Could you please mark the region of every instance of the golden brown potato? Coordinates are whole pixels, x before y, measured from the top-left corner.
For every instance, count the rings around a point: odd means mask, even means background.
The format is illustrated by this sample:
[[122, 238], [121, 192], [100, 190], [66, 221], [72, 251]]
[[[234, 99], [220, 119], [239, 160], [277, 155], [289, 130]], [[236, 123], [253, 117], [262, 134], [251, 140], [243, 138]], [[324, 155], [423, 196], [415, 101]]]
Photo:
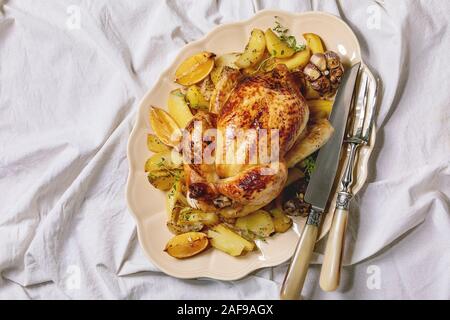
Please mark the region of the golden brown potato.
[[181, 92], [180, 88], [169, 92], [168, 105], [169, 113], [176, 122], [180, 128], [185, 128], [187, 124], [193, 117], [193, 116], [185, 99], [185, 95]]
[[210, 76], [207, 76], [200, 84], [200, 91], [203, 97], [208, 101], [212, 100], [211, 99], [211, 97], [215, 89], [215, 86], [213, 82], [212, 81]]
[[168, 192], [167, 191], [166, 198], [166, 206], [167, 214], [170, 221], [172, 218], [172, 213], [177, 203], [180, 199], [182, 195], [181, 190], [181, 180], [177, 179], [173, 184]]
[[275, 231], [273, 222], [271, 217], [269, 213], [263, 210], [259, 210], [246, 216], [238, 218], [236, 222], [235, 226], [239, 229], [250, 232], [250, 234], [254, 234], [258, 237], [265, 238], [271, 235]]
[[155, 170], [157, 171], [152, 171], [148, 173], [148, 181], [156, 188], [160, 190], [165, 191], [169, 190], [175, 182], [177, 178], [176, 177], [181, 174], [181, 170], [177, 170], [177, 172], [173, 171], [161, 170]]
[[325, 52], [322, 40], [317, 34], [311, 33], [306, 33], [302, 35], [305, 39], [309, 48], [310, 48], [313, 54], [318, 53], [323, 53]]
[[166, 246], [164, 250], [173, 257], [180, 259], [187, 258], [195, 255], [205, 250], [208, 246], [209, 240], [206, 234], [199, 232], [190, 232], [178, 235], [177, 235], [170, 239]]
[[156, 107], [152, 107], [150, 111], [150, 115], [149, 120], [153, 130], [158, 138], [165, 144], [172, 147], [176, 146], [180, 142], [181, 136], [181, 131], [175, 120], [171, 117], [168, 113], [161, 109]]
[[207, 226], [211, 226], [215, 225], [219, 223], [219, 219], [216, 213], [212, 212], [204, 212], [200, 210], [191, 208], [190, 207], [186, 207], [180, 210], [177, 223], [180, 225], [187, 224], [201, 223]]
[[192, 85], [187, 89], [186, 94], [186, 98], [189, 103], [189, 107], [195, 109], [204, 110], [208, 110], [209, 106], [209, 101], [202, 95], [201, 90], [197, 85]]
[[273, 65], [273, 67], [276, 65], [281, 64], [285, 64], [290, 71], [301, 69], [305, 67], [308, 63], [311, 57], [310, 50], [307, 46], [305, 49], [294, 54], [292, 57], [288, 58], [280, 59], [276, 59]]
[[306, 82], [305, 90], [306, 90], [305, 94], [304, 95], [307, 100], [321, 99], [320, 93], [312, 88], [310, 83], [308, 82]]
[[222, 71], [225, 67], [227, 67], [235, 69], [239, 69], [240, 68], [236, 65], [236, 61], [239, 59], [240, 55], [239, 53], [229, 53], [222, 55], [216, 59], [214, 68], [211, 72], [210, 76], [212, 81], [216, 85], [220, 78]]
[[170, 170], [175, 169], [181, 169], [182, 162], [182, 158], [177, 152], [169, 150], [169, 151], [160, 152], [153, 155], [146, 161], [144, 169], [145, 169], [145, 172], [150, 172], [159, 170], [164, 169]]
[[267, 29], [265, 33], [266, 44], [268, 51], [273, 57], [278, 58], [288, 58], [294, 55], [295, 51], [295, 50], [288, 46], [288, 44], [280, 39], [271, 29]]
[[314, 118], [321, 118], [317, 115], [321, 114], [325, 114], [325, 117], [328, 118], [331, 113], [333, 104], [333, 101], [327, 100], [322, 100], [316, 99], [318, 100], [308, 100], [307, 103], [312, 114]]
[[176, 152], [168, 151], [164, 151], [153, 155], [147, 160], [145, 164], [144, 169], [148, 174], [148, 179], [151, 184], [158, 189], [165, 191], [169, 190], [175, 182], [176, 180], [181, 178], [183, 173], [181, 169], [181, 165], [182, 161], [181, 156]]
[[247, 68], [256, 65], [263, 58], [266, 47], [266, 42], [263, 30], [257, 29], [253, 29], [248, 43], [246, 46], [245, 50], [239, 57], [236, 61], [235, 65], [240, 68]]
[[176, 78], [176, 82], [182, 85], [187, 86], [197, 83], [201, 81], [207, 77], [213, 68], [215, 63], [214, 59], [215, 55], [209, 52], [202, 52], [188, 58], [182, 62], [178, 68], [175, 73]]
[[218, 114], [228, 98], [232, 90], [241, 77], [241, 74], [239, 70], [233, 69], [226, 66], [222, 71], [221, 76], [211, 97], [209, 110], [210, 112]]
[[172, 221], [168, 221], [167, 223], [167, 227], [169, 231], [176, 235], [183, 234], [189, 232], [197, 232], [201, 231], [204, 227], [204, 225], [203, 224], [199, 222], [190, 224], [177, 224], [176, 222]]
[[282, 210], [278, 208], [273, 208], [270, 212], [273, 218], [273, 221], [275, 232], [279, 233], [283, 233], [287, 231], [292, 225], [293, 223], [291, 218], [285, 214], [284, 214]]
[[246, 252], [254, 251], [255, 244], [245, 239], [221, 223], [213, 228], [208, 231], [208, 236], [213, 247], [222, 251], [232, 256], [238, 256]]

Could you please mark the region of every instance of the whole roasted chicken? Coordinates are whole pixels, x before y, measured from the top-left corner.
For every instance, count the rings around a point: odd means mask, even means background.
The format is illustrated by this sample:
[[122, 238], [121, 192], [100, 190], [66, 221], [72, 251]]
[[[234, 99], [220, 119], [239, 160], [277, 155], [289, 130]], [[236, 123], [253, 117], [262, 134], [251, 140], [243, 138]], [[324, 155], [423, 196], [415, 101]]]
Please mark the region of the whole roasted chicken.
[[[320, 148], [331, 136], [333, 129], [327, 120], [323, 119], [316, 123], [309, 122], [309, 108], [301, 92], [298, 79], [281, 63], [268, 73], [245, 77], [237, 70], [231, 69], [225, 70], [211, 98], [211, 112], [198, 112], [186, 128], [191, 134], [191, 140], [185, 143], [183, 147], [189, 150], [193, 156], [193, 161], [184, 164], [187, 192], [187, 199], [190, 205], [205, 211], [217, 212], [225, 218], [232, 218], [244, 216], [266, 205], [279, 195], [285, 185], [288, 174], [287, 158], [292, 158], [289, 153], [293, 146], [296, 150], [295, 161], [300, 161]], [[216, 128], [215, 135], [208, 136], [208, 132]]]

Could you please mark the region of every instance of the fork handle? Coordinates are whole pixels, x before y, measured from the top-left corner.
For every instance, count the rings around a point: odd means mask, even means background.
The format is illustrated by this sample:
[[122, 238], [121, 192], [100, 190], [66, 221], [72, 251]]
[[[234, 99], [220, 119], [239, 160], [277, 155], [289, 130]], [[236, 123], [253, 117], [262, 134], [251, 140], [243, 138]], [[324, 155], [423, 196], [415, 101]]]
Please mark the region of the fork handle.
[[320, 276], [320, 287], [325, 291], [335, 291], [339, 285], [342, 259], [344, 248], [345, 231], [347, 224], [349, 211], [345, 208], [337, 208], [334, 215], [332, 225], [330, 229]]

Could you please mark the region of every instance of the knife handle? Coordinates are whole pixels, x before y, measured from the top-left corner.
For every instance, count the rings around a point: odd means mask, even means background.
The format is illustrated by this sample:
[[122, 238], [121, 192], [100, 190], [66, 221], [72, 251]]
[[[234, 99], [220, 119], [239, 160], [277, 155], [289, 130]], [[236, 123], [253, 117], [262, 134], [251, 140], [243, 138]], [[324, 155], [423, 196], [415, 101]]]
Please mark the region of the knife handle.
[[322, 266], [320, 276], [320, 287], [325, 291], [334, 291], [339, 286], [343, 252], [344, 248], [345, 232], [347, 224], [349, 211], [348, 208], [341, 208], [337, 207], [335, 212], [329, 233]]
[[[300, 298], [300, 294], [302, 290], [308, 269], [313, 251], [318, 235], [318, 225], [320, 221], [320, 213], [312, 211], [304, 228], [284, 280], [280, 292], [280, 298], [283, 300], [296, 300]], [[311, 222], [311, 215], [314, 214], [316, 219]]]

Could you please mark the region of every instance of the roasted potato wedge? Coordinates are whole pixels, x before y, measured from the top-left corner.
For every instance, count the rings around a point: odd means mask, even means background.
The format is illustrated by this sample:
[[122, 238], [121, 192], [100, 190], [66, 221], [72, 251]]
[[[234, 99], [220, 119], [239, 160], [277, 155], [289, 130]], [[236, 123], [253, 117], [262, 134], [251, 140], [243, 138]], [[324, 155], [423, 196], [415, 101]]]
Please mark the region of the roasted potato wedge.
[[175, 151], [170, 150], [168, 151], [161, 152], [153, 155], [146, 161], [144, 169], [145, 169], [145, 172], [149, 172], [161, 170], [166, 170], [181, 169], [182, 159], [179, 153]]
[[181, 225], [184, 224], [188, 224], [201, 223], [207, 226], [211, 226], [219, 224], [219, 219], [216, 213], [212, 212], [204, 212], [200, 210], [187, 207], [180, 210], [177, 223]]
[[239, 53], [230, 53], [222, 55], [216, 59], [214, 68], [211, 72], [210, 77], [214, 84], [218, 84], [217, 83], [220, 78], [222, 71], [225, 67], [227, 67], [235, 69], [239, 69], [239, 67], [235, 64], [238, 59], [240, 55]]
[[260, 62], [264, 55], [266, 48], [266, 41], [263, 30], [257, 29], [253, 29], [248, 43], [246, 46], [245, 50], [239, 57], [236, 61], [235, 65], [240, 68], [247, 68], [255, 65]]
[[222, 224], [219, 224], [208, 231], [208, 237], [210, 238], [210, 242], [213, 247], [222, 251], [232, 256], [239, 256], [245, 252], [249, 252], [254, 250], [255, 244], [245, 239], [227, 227]]
[[271, 235], [274, 231], [274, 225], [271, 217], [269, 213], [263, 210], [259, 210], [255, 212], [243, 217], [237, 218], [235, 226], [239, 229], [250, 232], [250, 234], [254, 234], [258, 237], [265, 238]]
[[303, 69], [308, 63], [311, 57], [310, 50], [307, 46], [305, 49], [294, 54], [292, 57], [288, 58], [280, 59], [276, 59], [273, 65], [274, 66], [280, 64], [285, 64], [288, 69], [292, 71], [294, 70]]
[[177, 235], [189, 232], [196, 232], [200, 231], [204, 228], [203, 224], [199, 222], [190, 224], [179, 224], [173, 221], [168, 221], [167, 223], [167, 227], [171, 233]]
[[156, 107], [152, 107], [150, 111], [150, 115], [149, 120], [153, 130], [158, 138], [165, 144], [172, 147], [176, 146], [180, 141], [182, 136], [181, 131], [175, 120], [165, 111], [161, 109]]
[[236, 64], [236, 62], [239, 58], [242, 55], [239, 53], [234, 52], [230, 53], [224, 54], [218, 57], [215, 62], [215, 66], [220, 67], [225, 66], [237, 69], [239, 68]]
[[162, 142], [155, 134], [148, 134], [147, 137], [147, 146], [149, 151], [157, 153], [167, 151], [171, 150], [170, 149], [170, 148], [164, 144]]
[[218, 85], [217, 84], [220, 79], [220, 77], [224, 67], [222, 66], [220, 67], [215, 67], [211, 72], [210, 76], [211, 80], [214, 84], [214, 85]]
[[284, 214], [282, 210], [278, 208], [274, 208], [270, 212], [273, 218], [273, 221], [275, 232], [279, 233], [283, 233], [285, 232], [292, 226], [293, 222], [291, 218], [285, 214]]
[[221, 77], [211, 97], [209, 111], [213, 113], [219, 113], [222, 107], [228, 98], [229, 95], [241, 76], [240, 70], [233, 69], [228, 67], [225, 67], [222, 72]]
[[333, 101], [327, 100], [322, 100], [316, 99], [318, 100], [308, 100], [307, 103], [311, 112], [315, 118], [320, 118], [324, 116], [318, 116], [323, 114], [325, 115], [324, 117], [328, 118], [331, 113], [333, 104]]
[[311, 49], [312, 53], [312, 54], [319, 53], [324, 53], [325, 51], [323, 43], [321, 38], [317, 34], [311, 33], [306, 33], [302, 35], [305, 39], [309, 48]]
[[263, 73], [272, 70], [275, 65], [275, 62], [276, 58], [272, 57], [268, 52], [266, 49], [263, 56], [261, 61], [255, 65], [241, 70], [244, 75], [253, 75], [260, 72]]
[[177, 235], [170, 239], [166, 246], [164, 250], [171, 256], [180, 259], [187, 258], [195, 255], [205, 250], [208, 246], [209, 240], [206, 234], [199, 232], [190, 232], [178, 235]]
[[215, 89], [215, 85], [212, 81], [210, 76], [208, 76], [201, 82], [200, 87], [200, 91], [204, 98], [208, 101], [212, 100], [211, 99], [211, 97]]
[[204, 110], [208, 110], [209, 106], [209, 101], [205, 99], [206, 98], [202, 95], [200, 87], [197, 86], [197, 85], [193, 85], [189, 87], [188, 88], [186, 92], [186, 98], [189, 103], [189, 107], [195, 109]]
[[214, 67], [215, 60], [214, 59], [215, 55], [210, 52], [202, 52], [188, 58], [182, 62], [178, 68], [175, 73], [176, 80], [175, 81], [180, 84], [185, 86], [189, 86], [199, 82], [206, 78]]
[[150, 171], [148, 174], [148, 181], [156, 188], [163, 191], [166, 191], [170, 189], [178, 178], [177, 177], [181, 174], [181, 170], [175, 170], [171, 171], [165, 170], [157, 170], [155, 171]]
[[305, 90], [306, 90], [304, 97], [308, 100], [320, 99], [321, 98], [320, 93], [312, 88], [309, 82], [306, 82]]
[[181, 180], [177, 178], [166, 195], [166, 208], [169, 220], [173, 219], [172, 218], [172, 213], [178, 202], [182, 196], [181, 189]]
[[270, 28], [266, 30], [265, 35], [266, 44], [268, 51], [273, 57], [278, 58], [288, 58], [294, 55], [295, 51], [295, 50], [288, 46], [288, 44], [280, 39]]
[[169, 113], [176, 122], [180, 128], [185, 128], [187, 124], [193, 117], [193, 116], [186, 101], [185, 96], [180, 89], [176, 89], [169, 93], [168, 104]]

